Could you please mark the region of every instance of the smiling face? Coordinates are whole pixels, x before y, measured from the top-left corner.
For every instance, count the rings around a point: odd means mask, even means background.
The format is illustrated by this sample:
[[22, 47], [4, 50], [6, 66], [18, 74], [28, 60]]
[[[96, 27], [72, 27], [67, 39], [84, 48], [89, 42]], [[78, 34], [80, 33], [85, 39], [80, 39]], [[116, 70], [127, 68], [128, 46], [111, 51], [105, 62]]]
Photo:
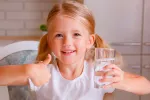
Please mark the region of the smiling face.
[[88, 31], [85, 28], [83, 24], [79, 21], [69, 17], [65, 16], [58, 16], [54, 19], [53, 19], [49, 25], [48, 34], [48, 44], [51, 50], [56, 56], [58, 60], [62, 63], [67, 64], [72, 64], [77, 62], [78, 61], [84, 60], [84, 57], [87, 49], [91, 47], [94, 41], [94, 37], [93, 35], [89, 35]]

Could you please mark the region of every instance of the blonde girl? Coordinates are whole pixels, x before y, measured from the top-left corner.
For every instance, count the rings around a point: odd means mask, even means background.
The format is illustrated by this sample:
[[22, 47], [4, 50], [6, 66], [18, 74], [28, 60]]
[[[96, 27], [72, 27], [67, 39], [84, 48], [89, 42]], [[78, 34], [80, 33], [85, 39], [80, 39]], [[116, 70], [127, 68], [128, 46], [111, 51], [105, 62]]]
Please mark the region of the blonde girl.
[[[52, 9], [49, 14], [47, 20], [48, 32], [49, 33], [42, 37], [40, 42], [38, 54], [37, 58], [38, 64], [15, 65], [13, 66], [4, 66], [0, 68], [0, 85], [25, 85], [30, 84], [31, 88], [35, 93], [36, 100], [103, 100], [104, 93], [109, 93], [113, 92], [114, 88], [125, 90], [131, 92], [138, 94], [145, 94], [150, 92], [150, 89], [140, 88], [141, 85], [148, 86], [150, 85], [149, 81], [144, 78], [144, 77], [131, 74], [124, 72], [118, 67], [115, 65], [111, 65], [105, 66], [104, 70], [113, 69], [107, 72], [99, 72], [98, 74], [104, 78], [99, 82], [112, 82], [112, 84], [103, 87], [98, 89], [94, 89], [94, 82], [93, 78], [94, 74], [94, 70], [89, 62], [93, 60], [94, 55], [93, 54], [93, 48], [109, 48], [109, 46], [104, 42], [102, 38], [95, 34], [95, 22], [92, 14], [87, 7], [82, 4], [72, 1], [67, 1], [60, 4], [56, 4]], [[110, 79], [105, 77], [109, 75], [114, 77]], [[49, 55], [45, 61], [44, 58], [50, 53], [52, 56]], [[121, 59], [118, 56], [117, 59]], [[137, 86], [135, 88], [135, 82]]]
[[[89, 61], [92, 61], [94, 58], [93, 52], [94, 48], [111, 48], [103, 40], [102, 38], [95, 33], [95, 21], [92, 14], [86, 6], [82, 4], [72, 1], [68, 1], [61, 4], [56, 4], [52, 9], [49, 14], [47, 20], [48, 32], [49, 33], [42, 37], [40, 42], [38, 55], [37, 58], [38, 61], [43, 61], [45, 56], [50, 53], [52, 56], [51, 65], [49, 65], [51, 76], [52, 76], [48, 84], [49, 98], [60, 100], [68, 100], [66, 99], [75, 100], [92, 100], [90, 99], [98, 100], [102, 100], [105, 93], [110, 93], [114, 90], [109, 88], [115, 88], [123, 90], [137, 94], [146, 94], [150, 92], [150, 89], [142, 88], [138, 88], [134, 86], [135, 82], [139, 86], [143, 85], [148, 86], [150, 85], [150, 82], [144, 77], [124, 72], [118, 67], [115, 65], [108, 65], [103, 70], [112, 69], [111, 71], [105, 72], [99, 72], [99, 75], [104, 77], [100, 82], [112, 82], [112, 84], [105, 86], [98, 90], [93, 88], [93, 68], [89, 67], [90, 66]], [[121, 57], [118, 53], [116, 59], [117, 65], [121, 65], [122, 61]], [[43, 89], [39, 89], [37, 93], [39, 93], [38, 98], [42, 98], [45, 97], [41, 95], [45, 88], [43, 85]], [[105, 77], [110, 75], [115, 77], [110, 79]], [[91, 56], [88, 55], [91, 53]]]
[[[42, 61], [44, 60], [46, 55], [50, 53], [51, 55], [52, 53], [52, 61], [50, 65], [48, 66], [51, 74], [51, 78], [48, 83], [40, 88], [35, 87], [37, 86], [33, 87], [36, 88], [36, 94], [38, 99], [45, 99], [47, 98], [57, 100], [93, 100], [91, 99], [98, 100], [102, 100], [105, 93], [110, 93], [114, 90], [112, 89], [95, 89], [93, 85], [94, 85], [94, 81], [93, 78], [94, 72], [93, 67], [90, 67], [89, 63], [85, 60], [89, 57], [85, 56], [92, 50], [92, 47], [101, 48], [109, 48], [109, 46], [104, 42], [102, 38], [95, 34], [95, 22], [94, 18], [92, 14], [87, 7], [79, 3], [71, 1], [66, 1], [68, 2], [64, 2], [61, 4], [57, 4], [53, 7], [48, 16], [47, 21], [48, 34], [42, 37], [41, 42], [40, 40], [39, 50], [37, 58], [38, 61]], [[45, 94], [41, 94], [45, 91], [49, 91]]]

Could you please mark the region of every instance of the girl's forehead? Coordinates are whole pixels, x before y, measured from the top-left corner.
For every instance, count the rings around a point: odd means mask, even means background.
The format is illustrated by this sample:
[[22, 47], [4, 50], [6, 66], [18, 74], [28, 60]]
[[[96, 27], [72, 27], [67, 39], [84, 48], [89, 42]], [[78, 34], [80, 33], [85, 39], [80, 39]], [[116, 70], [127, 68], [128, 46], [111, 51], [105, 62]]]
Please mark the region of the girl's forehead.
[[51, 20], [48, 26], [49, 29], [52, 30], [58, 30], [56, 29], [63, 30], [74, 30], [85, 31], [86, 29], [85, 25], [82, 23], [81, 22], [78, 18], [74, 18], [67, 16], [56, 16], [55, 18]]

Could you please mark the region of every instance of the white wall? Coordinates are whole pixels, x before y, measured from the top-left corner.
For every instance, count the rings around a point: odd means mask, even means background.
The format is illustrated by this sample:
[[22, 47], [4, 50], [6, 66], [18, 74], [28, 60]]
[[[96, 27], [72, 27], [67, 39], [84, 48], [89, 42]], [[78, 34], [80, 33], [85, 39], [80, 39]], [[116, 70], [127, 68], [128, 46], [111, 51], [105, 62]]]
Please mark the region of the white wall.
[[[46, 19], [49, 12], [53, 5], [62, 0], [0, 0], [0, 36], [40, 36], [41, 34], [41, 32], [39, 28], [40, 24], [46, 23]], [[15, 41], [4, 41], [0, 40], [0, 46], [14, 42]]]

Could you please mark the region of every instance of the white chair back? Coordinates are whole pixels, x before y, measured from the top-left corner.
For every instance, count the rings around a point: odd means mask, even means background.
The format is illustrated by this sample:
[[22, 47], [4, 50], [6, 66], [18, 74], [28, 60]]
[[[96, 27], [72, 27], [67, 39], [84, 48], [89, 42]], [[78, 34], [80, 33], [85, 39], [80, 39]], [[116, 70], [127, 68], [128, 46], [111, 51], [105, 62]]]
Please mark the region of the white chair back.
[[[16, 42], [5, 46], [0, 49], [0, 61], [4, 59], [6, 57], [14, 53], [26, 50], [38, 50], [38, 46], [39, 42], [37, 41], [22, 41], [20, 42]], [[0, 100], [9, 100], [10, 99], [9, 94], [8, 87], [6, 86], [0, 86]], [[12, 99], [10, 100], [14, 100], [16, 99]]]

